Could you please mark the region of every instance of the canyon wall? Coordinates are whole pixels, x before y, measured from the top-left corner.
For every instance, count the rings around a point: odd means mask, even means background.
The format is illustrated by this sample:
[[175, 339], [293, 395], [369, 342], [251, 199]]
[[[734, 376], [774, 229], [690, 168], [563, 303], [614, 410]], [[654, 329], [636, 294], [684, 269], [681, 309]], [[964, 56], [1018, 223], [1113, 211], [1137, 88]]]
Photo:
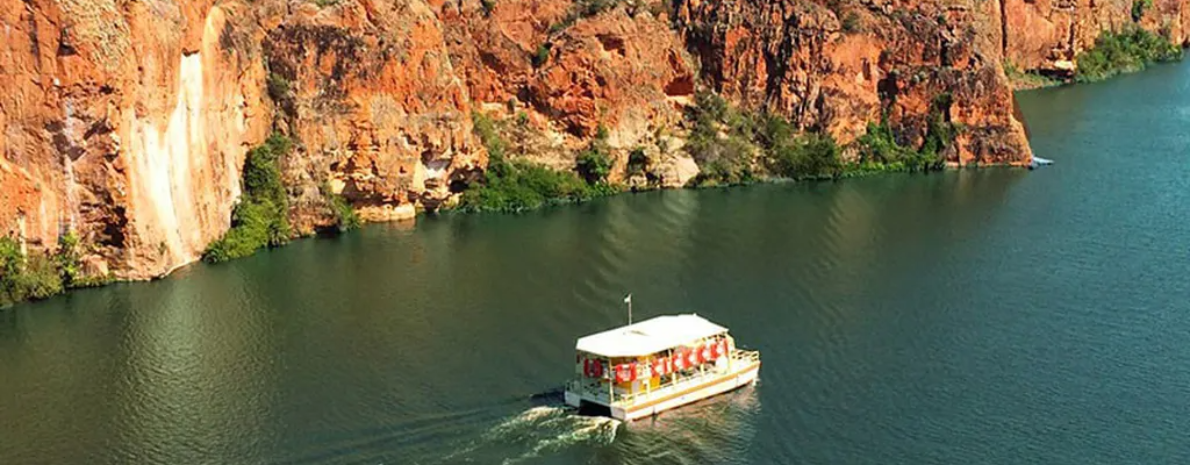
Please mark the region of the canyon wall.
[[575, 151], [603, 132], [616, 157], [611, 180], [626, 181], [627, 151], [640, 148], [654, 161], [650, 175], [662, 186], [682, 186], [699, 168], [683, 151], [683, 116], [697, 89], [713, 90], [742, 108], [783, 114], [800, 130], [828, 132], [843, 145], [857, 139], [871, 122], [885, 121], [905, 144], [920, 143], [939, 95], [950, 96], [942, 115], [963, 129], [945, 153], [949, 164], [1026, 164], [1031, 155], [1003, 65], [1043, 72], [1069, 72], [1101, 31], [1140, 26], [1185, 43], [1190, 19], [1183, 0], [1155, 0], [1137, 16], [1132, 1], [1042, 0], [674, 0], [666, 2], [591, 0], [0, 0], [4, 37], [0, 57], [0, 233], [16, 237], [31, 249], [50, 249], [69, 231], [85, 245], [85, 273], [137, 279], [159, 276], [198, 258], [208, 243], [225, 232], [240, 191], [240, 172], [247, 150], [277, 131], [298, 142], [281, 161], [296, 233], [309, 234], [335, 221], [328, 196], [342, 195], [366, 221], [410, 219], [417, 211], [451, 205], [460, 191], [480, 177], [488, 158], [471, 125], [475, 111], [519, 122], [513, 155], [560, 169], [573, 169]]

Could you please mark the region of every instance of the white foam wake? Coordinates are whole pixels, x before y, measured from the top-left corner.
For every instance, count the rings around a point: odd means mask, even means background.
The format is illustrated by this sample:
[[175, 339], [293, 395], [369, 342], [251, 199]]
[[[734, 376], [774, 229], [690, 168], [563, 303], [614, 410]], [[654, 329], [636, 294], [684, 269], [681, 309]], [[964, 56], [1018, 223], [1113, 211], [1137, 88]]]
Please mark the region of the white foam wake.
[[558, 452], [578, 444], [609, 444], [613, 442], [621, 422], [610, 418], [580, 416], [565, 408], [553, 406], [539, 406], [528, 409], [497, 424], [484, 433], [479, 440], [444, 457], [443, 461], [453, 461], [477, 456], [486, 458], [504, 456], [503, 464], [510, 465], [543, 455]]

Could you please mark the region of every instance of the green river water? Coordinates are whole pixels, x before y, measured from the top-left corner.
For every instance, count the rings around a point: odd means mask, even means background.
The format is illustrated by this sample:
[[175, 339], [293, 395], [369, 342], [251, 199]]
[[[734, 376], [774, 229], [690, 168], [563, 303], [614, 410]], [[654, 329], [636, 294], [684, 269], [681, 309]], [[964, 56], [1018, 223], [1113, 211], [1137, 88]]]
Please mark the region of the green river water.
[[[541, 464], [1187, 464], [1190, 456], [1190, 61], [1095, 84], [1022, 93], [1035, 153], [1057, 163], [1041, 170], [991, 169], [713, 190], [645, 193], [520, 215], [462, 215], [421, 219], [416, 226], [378, 225], [336, 239], [310, 240], [221, 266], [193, 265], [160, 282], [113, 285], [0, 311], [0, 464], [314, 464], [536, 463]], [[634, 424], [577, 416], [563, 409], [556, 390], [571, 373], [575, 338], [624, 322], [623, 294], [633, 292], [636, 317], [692, 311], [729, 327], [742, 345], [763, 351], [760, 384]]]

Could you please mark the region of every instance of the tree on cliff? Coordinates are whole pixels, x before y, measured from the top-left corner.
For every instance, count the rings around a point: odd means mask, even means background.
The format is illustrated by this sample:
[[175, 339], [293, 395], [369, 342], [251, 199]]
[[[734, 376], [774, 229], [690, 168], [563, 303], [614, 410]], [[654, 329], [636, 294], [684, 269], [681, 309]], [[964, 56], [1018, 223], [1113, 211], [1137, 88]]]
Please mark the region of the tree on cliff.
[[288, 220], [288, 201], [278, 165], [278, 159], [290, 151], [293, 145], [287, 137], [275, 133], [261, 145], [249, 151], [243, 169], [243, 194], [232, 215], [232, 227], [223, 237], [208, 246], [203, 258], [209, 262], [221, 262], [250, 255], [260, 248], [282, 245], [289, 241], [290, 230]]

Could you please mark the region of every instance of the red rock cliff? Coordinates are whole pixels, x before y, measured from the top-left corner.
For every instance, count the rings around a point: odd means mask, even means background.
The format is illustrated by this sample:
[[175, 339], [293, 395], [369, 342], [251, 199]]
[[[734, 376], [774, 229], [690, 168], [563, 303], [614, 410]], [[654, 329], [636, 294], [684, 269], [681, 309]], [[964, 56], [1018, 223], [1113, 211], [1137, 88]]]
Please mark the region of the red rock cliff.
[[1033, 70], [1045, 72], [1068, 73], [1074, 70], [1076, 55], [1094, 45], [1097, 37], [1104, 31], [1118, 32], [1135, 24], [1166, 37], [1172, 42], [1185, 45], [1190, 37], [1190, 14], [1185, 0], [1154, 0], [1147, 2], [1143, 0], [1000, 0], [1002, 11], [1004, 58], [1022, 70]]
[[1029, 70], [1063, 70], [1099, 33], [1137, 23], [1180, 43], [1187, 39], [1185, 0], [1157, 0], [1136, 19], [1130, 1], [914, 0], [678, 0], [663, 2], [540, 0], [141, 0], [0, 0], [5, 39], [0, 51], [0, 232], [17, 235], [33, 248], [53, 248], [60, 233], [73, 230], [87, 247], [87, 272], [138, 278], [154, 277], [197, 258], [208, 243], [227, 229], [232, 208], [240, 193], [239, 174], [246, 150], [275, 130], [293, 136], [298, 147], [281, 161], [297, 232], [308, 233], [333, 221], [326, 192], [342, 194], [366, 220], [400, 219], [447, 202], [486, 165], [486, 155], [471, 130], [472, 111], [524, 116], [519, 154], [564, 170], [573, 166], [574, 154], [602, 125], [618, 158], [613, 178], [622, 179], [627, 149], [640, 146], [663, 162], [657, 175], [663, 185], [680, 185], [698, 169], [682, 152], [682, 113], [697, 87], [715, 90], [742, 107], [779, 112], [803, 129], [827, 131], [846, 144], [884, 115], [901, 139], [911, 143], [923, 137], [930, 106], [940, 94], [952, 96], [944, 115], [964, 129], [946, 156], [955, 164], [1026, 163], [1031, 156], [1002, 65], [1006, 60]]
[[260, 139], [270, 119], [261, 109], [262, 69], [259, 62], [222, 40], [233, 25], [238, 6], [215, 7], [212, 1], [164, 2], [121, 2], [114, 0], [0, 0], [0, 20], [4, 24], [5, 38], [0, 56], [0, 102], [2, 197], [0, 228], [20, 236], [33, 247], [51, 247], [61, 232], [74, 229], [88, 246], [88, 272], [139, 278], [159, 275], [192, 260], [228, 227], [230, 209], [239, 192], [239, 172], [245, 145]]

